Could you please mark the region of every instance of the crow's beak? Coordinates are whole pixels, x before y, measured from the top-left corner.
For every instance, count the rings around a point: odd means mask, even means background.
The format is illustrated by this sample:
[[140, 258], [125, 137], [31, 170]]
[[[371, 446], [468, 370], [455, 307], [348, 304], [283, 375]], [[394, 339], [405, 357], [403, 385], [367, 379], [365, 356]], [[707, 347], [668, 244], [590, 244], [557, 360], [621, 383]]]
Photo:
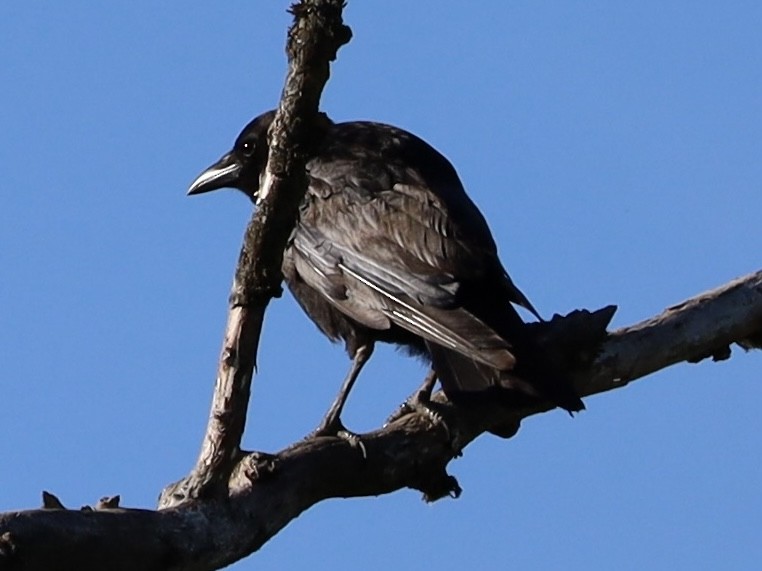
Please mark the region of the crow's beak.
[[186, 195], [195, 195], [204, 193], [227, 187], [237, 188], [242, 166], [232, 152], [224, 155], [221, 159], [201, 173], [191, 184]]

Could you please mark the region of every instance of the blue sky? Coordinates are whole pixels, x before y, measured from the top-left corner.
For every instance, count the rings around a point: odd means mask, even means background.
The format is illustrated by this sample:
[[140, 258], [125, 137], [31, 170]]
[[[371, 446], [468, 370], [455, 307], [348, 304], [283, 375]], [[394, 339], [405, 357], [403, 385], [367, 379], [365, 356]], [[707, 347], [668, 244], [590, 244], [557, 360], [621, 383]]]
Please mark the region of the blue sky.
[[[152, 507], [162, 486], [186, 474], [195, 459], [206, 420], [234, 265], [251, 207], [233, 191], [186, 199], [187, 184], [228, 147], [247, 120], [276, 104], [285, 73], [286, 2], [156, 3], [3, 3], [0, 7], [0, 164], [2, 168], [0, 223], [0, 361], [0, 457], [0, 510], [38, 506], [43, 488], [75, 507], [118, 492], [126, 505]], [[335, 120], [372, 119], [394, 123], [424, 137], [449, 157], [489, 221], [511, 275], [543, 314], [619, 303], [615, 327], [635, 323], [681, 300], [762, 267], [762, 5], [756, 2], [395, 2], [350, 2], [345, 14], [355, 37], [338, 55], [322, 106]], [[410, 490], [379, 498], [328, 501], [305, 513], [255, 555], [231, 569], [420, 569], [504, 568], [521, 569], [755, 569], [762, 558], [761, 355], [738, 352], [726, 363], [676, 366], [614, 393], [587, 399], [588, 410], [573, 420], [559, 411], [530, 419], [510, 442], [484, 436], [449, 467], [464, 489], [462, 499], [426, 505]], [[245, 442], [246, 448], [276, 451], [314, 429], [336, 391], [349, 363], [342, 350], [323, 339], [287, 295], [268, 312]], [[378, 350], [348, 404], [344, 419], [354, 430], [372, 430], [414, 389], [425, 371], [420, 364], [385, 348]]]

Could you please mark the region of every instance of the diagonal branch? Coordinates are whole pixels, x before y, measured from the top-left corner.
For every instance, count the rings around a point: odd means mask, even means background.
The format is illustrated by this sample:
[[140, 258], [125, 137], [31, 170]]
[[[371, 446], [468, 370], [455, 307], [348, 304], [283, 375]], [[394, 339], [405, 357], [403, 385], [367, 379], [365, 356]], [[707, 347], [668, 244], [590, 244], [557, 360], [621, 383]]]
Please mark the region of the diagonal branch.
[[298, 207], [307, 188], [305, 166], [318, 113], [320, 94], [329, 77], [329, 62], [335, 60], [338, 49], [351, 39], [351, 31], [342, 21], [343, 0], [304, 0], [290, 8], [295, 20], [288, 33], [287, 49], [289, 68], [277, 113], [270, 132], [270, 148], [266, 172], [261, 182], [260, 203], [247, 226], [230, 297], [230, 305], [208, 424], [196, 466], [188, 477], [165, 490], [160, 503], [164, 508], [188, 498], [227, 494], [227, 479], [240, 455], [240, 445], [244, 430], [257, 351], [265, 311], [270, 300], [281, 295], [281, 267], [284, 249], [295, 222]]

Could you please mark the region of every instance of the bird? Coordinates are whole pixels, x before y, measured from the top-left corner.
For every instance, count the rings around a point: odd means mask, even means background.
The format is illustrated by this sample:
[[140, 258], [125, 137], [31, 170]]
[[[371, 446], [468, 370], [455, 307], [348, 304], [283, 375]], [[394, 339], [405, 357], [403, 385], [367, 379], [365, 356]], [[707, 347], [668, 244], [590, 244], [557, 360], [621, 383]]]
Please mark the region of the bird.
[[[352, 364], [339, 393], [314, 434], [320, 436], [347, 434], [340, 417], [351, 388], [371, 355], [376, 342], [392, 343], [431, 363], [432, 371], [419, 394], [419, 404], [425, 404], [437, 379], [449, 400], [468, 402], [470, 397], [496, 398], [510, 402], [547, 401], [572, 413], [585, 408], [568, 375], [546, 354], [515, 307], [523, 307], [541, 321], [539, 313], [511, 279], [498, 257], [497, 246], [484, 216], [467, 194], [454, 166], [439, 151], [414, 134], [392, 125], [369, 121], [334, 122], [321, 112], [306, 165], [308, 186], [283, 257], [282, 271], [286, 284], [305, 313], [331, 341], [343, 342]], [[232, 149], [193, 180], [186, 194], [196, 195], [223, 188], [238, 188], [256, 204], [269, 153], [268, 132], [276, 113], [273, 109], [254, 118], [239, 134]]]

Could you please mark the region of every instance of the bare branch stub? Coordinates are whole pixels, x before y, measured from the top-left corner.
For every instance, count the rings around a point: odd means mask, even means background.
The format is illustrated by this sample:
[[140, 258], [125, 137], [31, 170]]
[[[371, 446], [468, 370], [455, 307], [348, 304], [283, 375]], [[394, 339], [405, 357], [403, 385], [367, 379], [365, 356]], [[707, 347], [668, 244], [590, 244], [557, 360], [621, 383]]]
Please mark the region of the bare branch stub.
[[53, 494], [43, 490], [42, 495], [42, 509], [66, 509], [62, 502], [60, 501], [58, 497]]
[[165, 489], [160, 500], [161, 507], [173, 506], [186, 499], [227, 494], [227, 481], [240, 456], [240, 443], [244, 431], [257, 350], [265, 311], [270, 299], [281, 295], [281, 267], [284, 248], [294, 225], [298, 207], [306, 190], [305, 164], [314, 135], [320, 96], [329, 75], [329, 62], [335, 59], [338, 49], [351, 38], [351, 31], [342, 21], [343, 0], [303, 0], [291, 8], [295, 20], [288, 33], [287, 49], [289, 69], [276, 116], [270, 133], [271, 141], [268, 163], [260, 194], [263, 198], [247, 226], [231, 292], [228, 319], [217, 373], [214, 396], [207, 428], [196, 466], [187, 478]]

